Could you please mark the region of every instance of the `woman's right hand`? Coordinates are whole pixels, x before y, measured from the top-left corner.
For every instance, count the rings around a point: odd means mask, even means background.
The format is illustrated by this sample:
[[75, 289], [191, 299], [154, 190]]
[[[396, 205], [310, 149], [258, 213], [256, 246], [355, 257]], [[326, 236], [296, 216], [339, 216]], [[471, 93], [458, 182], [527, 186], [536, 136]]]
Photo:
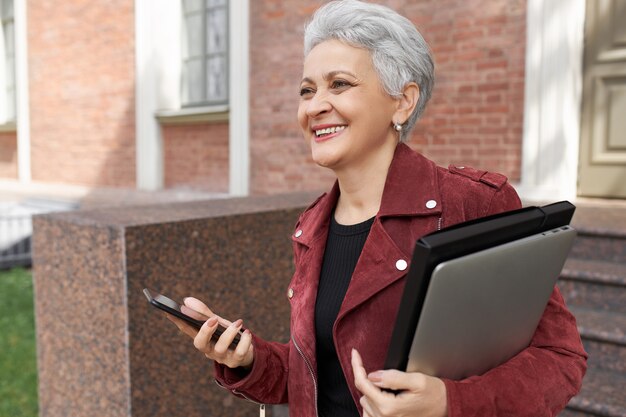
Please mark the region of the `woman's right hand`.
[[[231, 322], [216, 315], [201, 301], [193, 297], [189, 297], [184, 300], [184, 308], [185, 306], [192, 310], [202, 314], [210, 318], [197, 330], [182, 320], [166, 313], [167, 318], [175, 324], [184, 333], [194, 340], [194, 346], [208, 358], [231, 368], [235, 368], [242, 367], [247, 369], [251, 368], [254, 358], [251, 333], [247, 329], [241, 334], [240, 339], [235, 349], [229, 348], [231, 343], [242, 327], [243, 323], [241, 319]], [[211, 339], [219, 324], [226, 327], [223, 333], [216, 342]]]

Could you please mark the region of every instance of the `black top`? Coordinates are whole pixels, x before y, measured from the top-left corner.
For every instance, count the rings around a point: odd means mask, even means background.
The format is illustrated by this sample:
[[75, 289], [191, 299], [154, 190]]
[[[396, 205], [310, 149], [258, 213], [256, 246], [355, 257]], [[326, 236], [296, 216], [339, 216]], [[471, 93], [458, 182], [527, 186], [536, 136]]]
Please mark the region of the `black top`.
[[318, 370], [318, 406], [319, 416], [347, 417], [359, 416], [357, 408], [349, 391], [345, 377], [337, 356], [332, 333], [333, 327], [356, 265], [373, 222], [374, 218], [358, 224], [348, 226], [339, 224], [335, 221], [333, 213], [331, 220], [320, 276], [315, 312], [316, 347]]

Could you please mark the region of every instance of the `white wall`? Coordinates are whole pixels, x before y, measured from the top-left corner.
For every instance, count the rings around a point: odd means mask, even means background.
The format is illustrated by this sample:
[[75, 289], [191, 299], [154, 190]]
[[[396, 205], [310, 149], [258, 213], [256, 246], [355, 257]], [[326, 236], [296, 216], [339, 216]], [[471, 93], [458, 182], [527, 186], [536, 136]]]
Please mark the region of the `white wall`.
[[575, 200], [578, 169], [581, 111], [583, 43], [585, 6], [585, 0], [528, 0], [527, 22], [526, 76], [522, 166], [522, 179], [517, 188], [523, 200], [553, 201], [563, 199]]
[[180, 87], [181, 67], [181, 27], [182, 17], [181, 0], [135, 0], [136, 48], [136, 102], [137, 188], [147, 190], [156, 190], [162, 188], [164, 183], [163, 160], [163, 146], [160, 126], [156, 118], [157, 114], [173, 117], [180, 114], [222, 113], [229, 110], [229, 147], [230, 155], [229, 174], [231, 195], [247, 195], [249, 191], [249, 93], [249, 0], [229, 0], [229, 51], [229, 90], [230, 102], [228, 106], [181, 109]]

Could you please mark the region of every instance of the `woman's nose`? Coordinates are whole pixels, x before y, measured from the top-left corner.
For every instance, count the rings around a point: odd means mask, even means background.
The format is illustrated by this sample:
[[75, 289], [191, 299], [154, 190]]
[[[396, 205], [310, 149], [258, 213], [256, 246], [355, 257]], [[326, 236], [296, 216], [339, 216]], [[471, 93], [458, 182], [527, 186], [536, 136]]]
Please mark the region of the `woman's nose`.
[[308, 102], [306, 110], [307, 116], [311, 117], [315, 117], [331, 110], [332, 106], [327, 97], [324, 93], [317, 92]]

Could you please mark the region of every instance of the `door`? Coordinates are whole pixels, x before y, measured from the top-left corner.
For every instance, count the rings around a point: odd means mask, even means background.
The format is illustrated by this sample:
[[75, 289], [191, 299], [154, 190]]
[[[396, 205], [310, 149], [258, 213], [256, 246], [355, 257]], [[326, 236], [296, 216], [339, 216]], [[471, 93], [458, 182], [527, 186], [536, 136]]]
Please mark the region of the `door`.
[[583, 96], [580, 157], [578, 185], [578, 194], [582, 196], [614, 198], [626, 198], [626, 0], [586, 0], [585, 45], [583, 72]]

